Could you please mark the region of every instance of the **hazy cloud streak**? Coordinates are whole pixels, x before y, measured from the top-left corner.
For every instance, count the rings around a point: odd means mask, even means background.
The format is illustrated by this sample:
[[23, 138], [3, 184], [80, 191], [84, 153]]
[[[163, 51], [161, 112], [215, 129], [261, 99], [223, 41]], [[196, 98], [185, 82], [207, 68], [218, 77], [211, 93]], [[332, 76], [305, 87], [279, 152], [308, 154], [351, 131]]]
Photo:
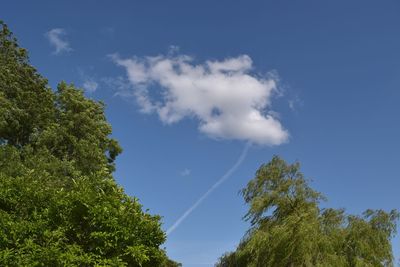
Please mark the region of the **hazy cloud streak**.
[[241, 165], [244, 160], [251, 145], [249, 141], [245, 146], [243, 150], [235, 164], [213, 185], [183, 214], [166, 232], [167, 235], [171, 234], [196, 208], [217, 188], [235, 172], [237, 168]]

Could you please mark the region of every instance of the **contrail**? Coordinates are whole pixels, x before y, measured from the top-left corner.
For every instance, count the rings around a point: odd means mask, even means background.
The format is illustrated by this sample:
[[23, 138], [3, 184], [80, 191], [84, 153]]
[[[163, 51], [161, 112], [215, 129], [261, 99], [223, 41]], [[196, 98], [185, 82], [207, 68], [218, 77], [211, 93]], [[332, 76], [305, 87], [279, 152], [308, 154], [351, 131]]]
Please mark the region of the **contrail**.
[[243, 150], [235, 164], [213, 185], [182, 215], [166, 232], [167, 236], [168, 235], [176, 229], [186, 218], [188, 216], [206, 199], [209, 195], [227, 179], [232, 175], [241, 164], [245, 158], [247, 154], [249, 147], [250, 149], [251, 144], [249, 141], [245, 146]]

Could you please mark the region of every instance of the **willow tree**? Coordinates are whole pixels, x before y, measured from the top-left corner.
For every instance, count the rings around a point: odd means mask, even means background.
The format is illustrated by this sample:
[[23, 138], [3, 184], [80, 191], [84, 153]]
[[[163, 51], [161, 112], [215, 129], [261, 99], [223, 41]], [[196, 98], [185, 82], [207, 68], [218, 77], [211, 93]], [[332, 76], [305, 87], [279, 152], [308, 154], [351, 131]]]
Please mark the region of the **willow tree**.
[[249, 208], [245, 218], [251, 223], [251, 227], [245, 235], [236, 250], [222, 256], [217, 265], [221, 267], [246, 266], [252, 267], [285, 266], [334, 266], [338, 267], [377, 266], [393, 266], [391, 239], [395, 233], [399, 213], [395, 210], [388, 212], [381, 210], [367, 210], [361, 216], [347, 215], [343, 209], [320, 208], [320, 202], [325, 200], [324, 196], [310, 187], [307, 180], [301, 172], [299, 163], [288, 164], [283, 160], [275, 156], [270, 162], [261, 166], [254, 177], [241, 192]]
[[19, 47], [17, 41], [4, 23], [0, 21], [0, 266], [178, 266], [167, 258], [165, 251], [159, 247], [165, 242], [166, 237], [160, 226], [160, 215], [151, 215], [144, 211], [138, 200], [125, 194], [122, 188], [117, 185], [113, 177], [114, 160], [121, 151], [117, 141], [109, 137], [111, 133], [111, 127], [104, 116], [104, 104], [86, 98], [81, 90], [62, 82], [54, 92], [45, 80], [29, 62], [26, 50]]

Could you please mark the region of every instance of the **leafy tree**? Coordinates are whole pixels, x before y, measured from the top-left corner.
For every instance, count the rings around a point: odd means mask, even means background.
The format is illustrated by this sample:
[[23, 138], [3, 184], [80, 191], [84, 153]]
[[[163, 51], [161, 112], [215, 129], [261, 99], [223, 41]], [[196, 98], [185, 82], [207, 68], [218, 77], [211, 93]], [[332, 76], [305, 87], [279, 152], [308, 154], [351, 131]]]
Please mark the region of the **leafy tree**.
[[35, 131], [42, 131], [46, 125], [50, 123], [52, 115], [54, 114], [53, 94], [50, 88], [48, 88], [46, 79], [40, 76], [34, 68], [29, 65], [26, 50], [19, 47], [15, 39], [5, 24], [1, 22], [0, 41], [0, 143], [7, 143], [11, 145], [20, 147], [30, 142], [30, 135]]
[[311, 188], [301, 172], [299, 163], [288, 164], [283, 160], [276, 156], [268, 163], [261, 166], [255, 176], [241, 192], [245, 201], [250, 206], [245, 219], [251, 222], [251, 227], [243, 238], [236, 250], [221, 257], [217, 265], [222, 267], [245, 266], [336, 266], [340, 267], [377, 266], [393, 266], [391, 239], [395, 233], [399, 213], [395, 209], [388, 213], [381, 210], [367, 210], [362, 216], [346, 215], [344, 209], [322, 209], [318, 206], [324, 198], [321, 194]]
[[52, 91], [47, 82], [29, 63], [26, 50], [19, 47], [15, 38], [4, 23], [0, 21], [0, 266], [180, 266], [168, 259], [164, 250], [159, 248], [165, 241], [166, 235], [161, 229], [160, 216], [151, 215], [144, 211], [138, 200], [125, 194], [122, 188], [117, 185], [112, 175], [115, 157], [122, 151], [117, 141], [109, 137], [112, 130], [105, 117], [103, 104], [86, 98], [81, 90], [62, 82], [56, 91]]

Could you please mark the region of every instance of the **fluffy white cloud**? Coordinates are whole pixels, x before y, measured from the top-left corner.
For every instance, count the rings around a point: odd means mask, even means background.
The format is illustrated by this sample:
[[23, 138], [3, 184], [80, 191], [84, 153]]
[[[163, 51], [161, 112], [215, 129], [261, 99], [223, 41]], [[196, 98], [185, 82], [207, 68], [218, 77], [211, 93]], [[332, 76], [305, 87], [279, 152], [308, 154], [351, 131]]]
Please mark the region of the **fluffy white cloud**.
[[112, 55], [112, 59], [116, 64], [125, 68], [130, 82], [133, 86], [133, 93], [143, 112], [148, 113], [156, 112], [163, 123], [170, 124], [175, 123], [186, 117], [196, 117], [199, 121], [199, 130], [209, 136], [216, 138], [246, 140], [254, 143], [268, 145], [278, 145], [288, 140], [288, 133], [272, 112], [268, 112], [273, 92], [277, 90], [276, 82], [273, 77], [266, 76], [262, 77], [251, 74], [252, 62], [250, 56], [244, 55], [219, 61], [207, 61], [202, 64], [195, 64], [192, 58], [185, 55], [148, 57], [123, 59], [116, 55]]
[[64, 38], [66, 34], [65, 30], [61, 28], [54, 28], [56, 29], [52, 29], [45, 34], [50, 43], [55, 49], [54, 54], [59, 54], [63, 52], [69, 52], [73, 50], [70, 46], [69, 42]]

